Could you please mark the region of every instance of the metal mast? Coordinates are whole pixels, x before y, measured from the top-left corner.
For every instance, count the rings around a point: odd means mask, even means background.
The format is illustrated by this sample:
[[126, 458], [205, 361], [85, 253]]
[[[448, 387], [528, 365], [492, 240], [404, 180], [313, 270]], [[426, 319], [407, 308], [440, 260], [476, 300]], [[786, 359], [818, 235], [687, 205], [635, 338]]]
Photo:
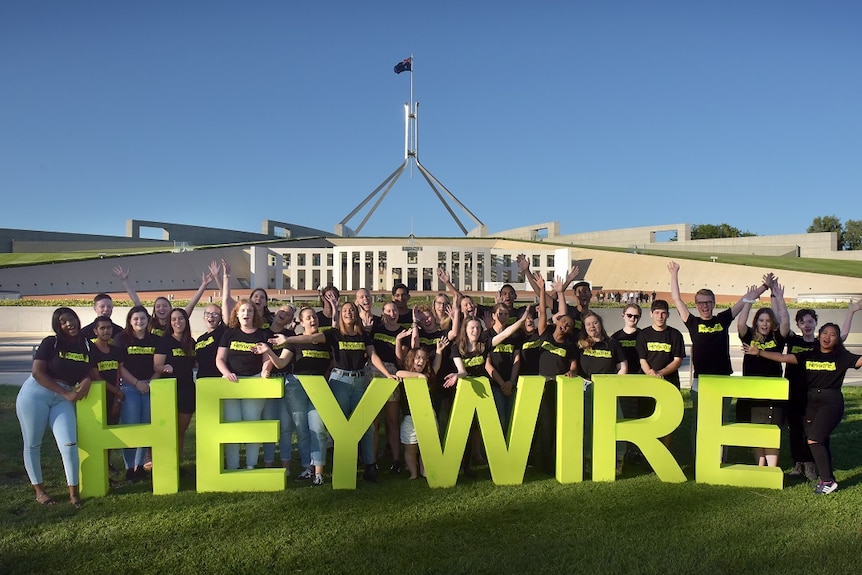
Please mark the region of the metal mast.
[[[418, 103], [413, 100], [413, 70], [414, 60], [412, 55], [395, 66], [395, 73], [410, 72], [410, 101], [404, 104], [405, 115], [404, 154], [404, 161], [388, 176], [345, 217], [335, 227], [335, 233], [342, 236], [357, 236], [407, 167], [414, 164], [434, 193], [461, 230], [464, 235], [486, 235], [486, 227], [465, 205], [419, 162], [418, 149]], [[377, 195], [380, 194], [369, 211], [355, 229], [348, 227], [347, 223]], [[472, 231], [468, 231], [455, 212], [446, 198], [447, 197], [466, 213], [476, 226]]]

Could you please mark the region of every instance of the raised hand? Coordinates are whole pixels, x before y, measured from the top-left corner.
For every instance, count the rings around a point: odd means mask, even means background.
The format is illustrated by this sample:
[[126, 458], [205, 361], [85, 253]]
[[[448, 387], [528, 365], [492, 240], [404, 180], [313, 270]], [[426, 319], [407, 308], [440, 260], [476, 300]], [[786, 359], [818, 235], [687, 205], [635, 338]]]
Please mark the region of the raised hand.
[[449, 284], [451, 280], [450, 274], [444, 270], [442, 267], [437, 269], [437, 275], [440, 280], [445, 284]]
[[130, 273], [130, 269], [124, 269], [122, 266], [118, 265], [113, 268], [112, 274], [116, 277], [122, 281], [126, 281], [128, 278]]
[[678, 263], [674, 261], [670, 261], [667, 266], [668, 270], [672, 276], [678, 274], [680, 267]]
[[520, 270], [525, 274], [530, 273], [530, 262], [528, 258], [523, 254], [519, 254], [516, 259], [517, 264]]

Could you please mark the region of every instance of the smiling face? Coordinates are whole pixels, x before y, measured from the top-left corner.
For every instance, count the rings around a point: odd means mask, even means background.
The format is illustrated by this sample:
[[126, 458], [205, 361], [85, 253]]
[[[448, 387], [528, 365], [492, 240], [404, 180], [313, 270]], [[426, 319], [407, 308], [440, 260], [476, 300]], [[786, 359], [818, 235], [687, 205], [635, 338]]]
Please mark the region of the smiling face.
[[367, 289], [362, 288], [356, 291], [355, 298], [355, 302], [356, 306], [366, 312], [370, 312], [372, 305], [370, 293]]
[[156, 317], [163, 322], [166, 322], [171, 311], [171, 306], [170, 301], [162, 297], [158, 297], [154, 304], [154, 313]]
[[80, 333], [80, 322], [77, 316], [73, 313], [66, 312], [61, 314], [58, 319], [60, 331], [65, 337], [74, 338]]
[[465, 334], [469, 341], [474, 342], [478, 341], [480, 335], [482, 331], [482, 326], [481, 322], [477, 319], [472, 319], [467, 321], [465, 325]]
[[476, 306], [472, 298], [468, 297], [463, 297], [460, 302], [460, 310], [463, 316], [466, 317], [474, 316], [476, 312]]
[[383, 307], [382, 311], [382, 315], [385, 321], [386, 321], [390, 324], [397, 323], [399, 317], [399, 313], [397, 307], [394, 302], [387, 302]]
[[592, 295], [591, 289], [587, 284], [582, 284], [577, 286], [574, 290], [574, 294], [578, 307], [582, 309], [588, 308]]
[[815, 330], [817, 325], [817, 320], [813, 316], [809, 314], [805, 314], [802, 318], [797, 321], [797, 326], [800, 330], [804, 338], [809, 339], [813, 336]]
[[353, 325], [356, 320], [356, 310], [355, 306], [349, 303], [346, 303], [342, 305], [340, 312], [342, 321], [347, 325]]
[[825, 325], [820, 331], [819, 338], [820, 348], [822, 352], [829, 352], [834, 350], [840, 340], [839, 330], [835, 327], [830, 325]]
[[440, 318], [445, 317], [447, 314], [446, 309], [449, 304], [448, 298], [444, 295], [440, 294], [435, 298], [433, 306], [434, 313]]
[[699, 292], [695, 297], [695, 303], [697, 311], [701, 319], [707, 320], [712, 318], [715, 304], [715, 300], [714, 296], [706, 295], [701, 295]]
[[623, 314], [624, 320], [625, 325], [630, 328], [635, 328], [638, 324], [641, 317], [641, 310], [636, 306], [627, 306], [624, 310]]
[[263, 289], [257, 288], [249, 295], [249, 300], [254, 304], [258, 311], [262, 313], [266, 307], [268, 303], [268, 295]]
[[146, 312], [140, 311], [132, 314], [129, 320], [130, 325], [132, 329], [138, 337], [144, 337], [149, 322], [149, 318]]
[[170, 324], [173, 335], [178, 337], [186, 331], [188, 327], [188, 323], [182, 311], [183, 310], [175, 309], [170, 313]]

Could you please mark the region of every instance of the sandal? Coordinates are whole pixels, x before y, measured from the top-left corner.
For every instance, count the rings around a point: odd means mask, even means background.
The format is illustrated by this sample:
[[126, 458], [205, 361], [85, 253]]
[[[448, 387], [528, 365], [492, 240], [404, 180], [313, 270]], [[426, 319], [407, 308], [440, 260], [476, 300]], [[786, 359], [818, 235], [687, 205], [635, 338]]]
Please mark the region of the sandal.
[[47, 493], [42, 493], [36, 497], [36, 501], [43, 506], [50, 507], [56, 505], [56, 501]]
[[76, 509], [81, 509], [83, 505], [83, 504], [80, 498], [76, 497], [72, 497], [71, 499], [70, 497], [70, 504]]

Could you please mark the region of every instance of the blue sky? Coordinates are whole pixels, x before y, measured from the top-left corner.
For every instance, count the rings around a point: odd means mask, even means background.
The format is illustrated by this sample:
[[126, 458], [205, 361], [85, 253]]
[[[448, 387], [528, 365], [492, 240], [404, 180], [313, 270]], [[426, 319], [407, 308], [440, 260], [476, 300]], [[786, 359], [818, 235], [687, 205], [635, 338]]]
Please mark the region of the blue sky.
[[[689, 2], [547, 1], [535, 5], [484, 1], [386, 2], [28, 2], [0, 0], [0, 189], [4, 198], [0, 227], [123, 235], [126, 219], [134, 218], [257, 231], [266, 218], [331, 230], [403, 160], [403, 104], [409, 97], [409, 74], [394, 75], [393, 65], [413, 53], [415, 99], [420, 102], [420, 161], [493, 231], [557, 220], [563, 233], [682, 222], [729, 224], [761, 235], [804, 232], [814, 216], [836, 214], [841, 219], [861, 219], [862, 163], [862, 2], [760, 1]], [[362, 235], [461, 235], [418, 172], [401, 178], [362, 231]]]

